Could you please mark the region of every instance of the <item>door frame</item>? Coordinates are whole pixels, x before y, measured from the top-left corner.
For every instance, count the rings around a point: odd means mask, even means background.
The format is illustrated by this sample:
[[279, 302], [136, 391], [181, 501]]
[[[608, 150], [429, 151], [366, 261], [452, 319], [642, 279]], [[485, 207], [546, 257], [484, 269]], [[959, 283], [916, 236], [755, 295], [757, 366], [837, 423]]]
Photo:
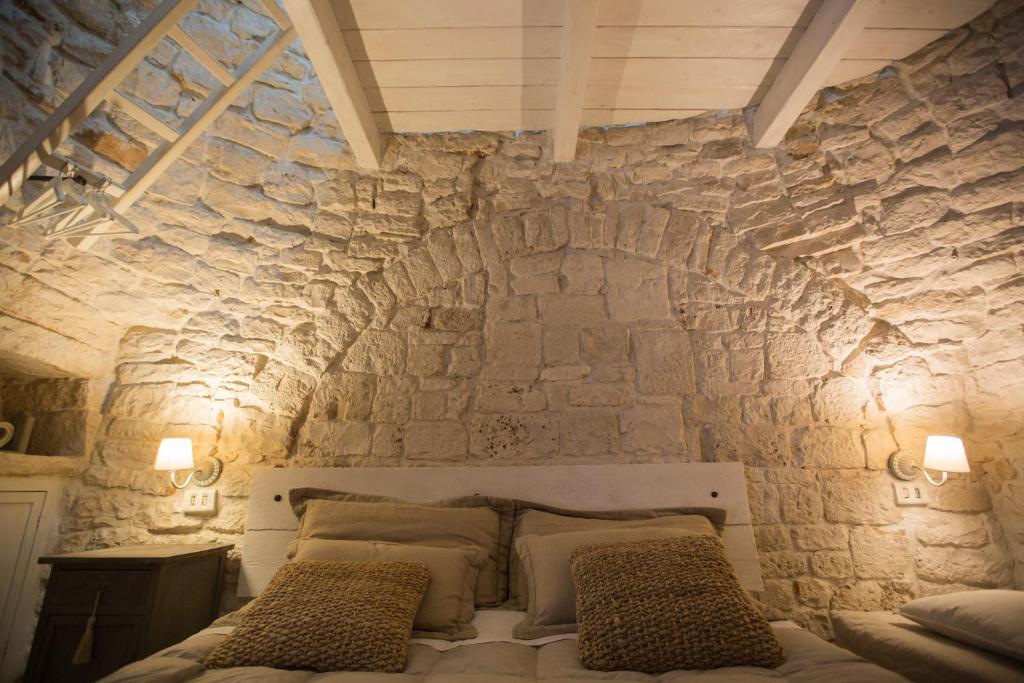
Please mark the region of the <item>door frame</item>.
[[[35, 534], [30, 550], [9, 636], [6, 643], [0, 643], [0, 682], [12, 681], [24, 673], [27, 662], [28, 648], [31, 644], [37, 618], [38, 597], [42, 588], [42, 579], [45, 568], [38, 564], [38, 557], [53, 551], [58, 543], [61, 499], [67, 480], [49, 477], [26, 477], [0, 476], [0, 492], [40, 492], [44, 494]], [[20, 651], [24, 651], [24, 657], [17, 655]]]

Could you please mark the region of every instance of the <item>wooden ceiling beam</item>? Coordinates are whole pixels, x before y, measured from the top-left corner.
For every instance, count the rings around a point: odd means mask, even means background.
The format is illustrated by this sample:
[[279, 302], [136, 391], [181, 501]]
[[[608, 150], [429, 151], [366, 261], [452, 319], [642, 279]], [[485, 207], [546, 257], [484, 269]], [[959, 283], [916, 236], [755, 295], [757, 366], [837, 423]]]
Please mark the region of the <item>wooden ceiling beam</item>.
[[554, 161], [572, 161], [575, 157], [578, 134], [582, 119], [584, 98], [595, 31], [598, 6], [597, 0], [566, 0], [562, 31], [562, 38], [556, 101], [554, 138]]
[[827, 84], [827, 79], [864, 29], [880, 4], [880, 0], [823, 0], [820, 7], [754, 113], [752, 137], [756, 147], [772, 147], [778, 144], [817, 91]]
[[382, 139], [353, 63], [337, 18], [329, 0], [284, 0], [285, 7], [311, 61], [340, 126], [353, 151], [357, 163], [361, 168], [379, 169], [383, 151]]

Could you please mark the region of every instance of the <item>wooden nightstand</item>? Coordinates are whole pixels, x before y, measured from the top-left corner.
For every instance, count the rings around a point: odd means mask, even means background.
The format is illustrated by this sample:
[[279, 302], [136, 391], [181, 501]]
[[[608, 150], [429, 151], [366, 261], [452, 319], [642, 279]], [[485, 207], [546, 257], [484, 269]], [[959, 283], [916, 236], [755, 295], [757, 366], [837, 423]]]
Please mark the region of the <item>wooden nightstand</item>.
[[[123, 666], [179, 641], [205, 627], [217, 616], [227, 552], [233, 544], [174, 545], [138, 545], [42, 557], [40, 563], [53, 565], [33, 643], [25, 681], [92, 682]], [[84, 664], [73, 664], [72, 660], [99, 595], [91, 660]]]

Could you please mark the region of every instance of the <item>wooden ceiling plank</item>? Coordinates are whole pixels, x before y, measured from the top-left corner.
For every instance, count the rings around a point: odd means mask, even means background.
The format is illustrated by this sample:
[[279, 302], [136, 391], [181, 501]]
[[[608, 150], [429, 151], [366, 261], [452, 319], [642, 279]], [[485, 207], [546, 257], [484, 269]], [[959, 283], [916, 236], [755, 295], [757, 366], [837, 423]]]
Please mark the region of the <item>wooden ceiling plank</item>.
[[644, 0], [640, 2], [624, 2], [620, 0], [601, 0], [598, 20], [598, 26], [762, 26], [787, 27], [796, 25], [809, 0], [773, 0], [769, 3], [762, 0], [716, 0], [712, 2], [688, 2], [680, 0]]
[[419, 112], [391, 112], [373, 114], [382, 130], [398, 133], [409, 133], [468, 130], [479, 131], [503, 131], [526, 130], [538, 131], [550, 129], [553, 123], [553, 110], [528, 110], [516, 109], [500, 111], [441, 111]]
[[371, 87], [387, 88], [420, 87], [547, 85], [556, 85], [558, 77], [558, 58], [545, 58], [541, 59], [481, 59], [423, 60], [357, 61], [355, 65], [361, 81], [367, 89]]
[[556, 86], [456, 86], [440, 88], [367, 88], [366, 93], [372, 112], [477, 110], [540, 109], [554, 109], [556, 102]]
[[352, 149], [359, 167], [378, 170], [383, 154], [383, 147], [379, 130], [371, 111], [340, 27], [329, 0], [285, 0], [286, 9], [309, 57], [342, 130]]
[[671, 109], [689, 110], [698, 109], [734, 109], [746, 107], [760, 100], [767, 88], [763, 86], [717, 86], [713, 85], [695, 86], [674, 86], [666, 83], [660, 87], [614, 86], [588, 85], [584, 102], [585, 109], [606, 110], [642, 110]]
[[560, 40], [562, 29], [558, 27], [503, 27], [499, 28], [441, 28], [344, 31], [353, 61], [424, 59], [525, 58], [558, 58], [560, 54]]
[[704, 109], [669, 109], [584, 109], [583, 118], [583, 126], [623, 125], [634, 124], [639, 125], [645, 123], [687, 118], [704, 113]]
[[562, 31], [562, 39], [553, 136], [553, 159], [558, 162], [574, 161], [579, 128], [581, 121], [592, 47], [594, 40], [598, 4], [597, 0], [566, 0]]
[[636, 59], [610, 58], [593, 58], [591, 64], [588, 85], [645, 87], [653, 89], [704, 86], [760, 86], [770, 74], [775, 73], [783, 66], [785, 60], [708, 58], [690, 59], [666, 58]]
[[787, 44], [791, 42], [794, 29], [787, 27], [730, 27], [655, 26], [635, 27], [610, 26], [597, 28], [593, 51], [594, 58], [707, 58], [724, 57], [738, 59], [762, 59], [783, 58], [788, 56]]
[[875, 73], [891, 63], [891, 60], [880, 59], [876, 60], [844, 59], [839, 64], [830, 74], [826, 80], [826, 85], [829, 86], [837, 85]]
[[753, 120], [753, 140], [756, 147], [772, 147], [778, 144], [814, 94], [824, 85], [830, 73], [834, 70], [869, 20], [877, 6], [879, 0], [825, 0], [756, 110]]
[[[551, 128], [554, 110], [515, 110], [498, 111], [448, 111], [375, 113], [382, 130], [399, 133], [411, 133], [452, 130], [469, 130], [498, 132], [519, 130], [538, 131]], [[660, 109], [583, 109], [582, 125], [589, 126], [620, 125], [691, 117], [703, 113], [703, 109]]]
[[[481, 111], [523, 109], [530, 110], [557, 108], [557, 91], [555, 86], [456, 86], [441, 88], [366, 88], [367, 99], [372, 112], [434, 111]], [[669, 109], [692, 110], [741, 108], [759, 100], [767, 86], [749, 85], [677, 85], [667, 82], [658, 87], [603, 85], [590, 83], [586, 85], [582, 108], [596, 110], [637, 109]]]
[[904, 0], [896, 2], [884, 2], [869, 22], [868, 28], [905, 28], [950, 30], [961, 26], [987, 10], [994, 4], [994, 0]]
[[[559, 26], [562, 19], [561, 4], [549, 0], [388, 0], [351, 0], [337, 3], [336, 11], [343, 30], [371, 30], [433, 28], [486, 28], [516, 26]], [[654, 26], [693, 27], [704, 26], [755, 27], [782, 27], [805, 26], [807, 22], [803, 15], [809, 0], [716, 0], [712, 2], [687, 2], [680, 0], [600, 0], [597, 21], [598, 26]], [[869, 28], [902, 28], [951, 29], [960, 26], [989, 8], [994, 0], [898, 0], [884, 3], [869, 24]]]
[[943, 36], [946, 30], [879, 28], [869, 29], [864, 30], [856, 39], [845, 56], [850, 59], [901, 59], [915, 52], [919, 49]]
[[344, 30], [374, 30], [404, 28], [487, 27], [520, 26], [560, 26], [562, 19], [561, 4], [549, 0], [438, 0], [351, 0], [337, 3], [336, 10], [340, 24]]

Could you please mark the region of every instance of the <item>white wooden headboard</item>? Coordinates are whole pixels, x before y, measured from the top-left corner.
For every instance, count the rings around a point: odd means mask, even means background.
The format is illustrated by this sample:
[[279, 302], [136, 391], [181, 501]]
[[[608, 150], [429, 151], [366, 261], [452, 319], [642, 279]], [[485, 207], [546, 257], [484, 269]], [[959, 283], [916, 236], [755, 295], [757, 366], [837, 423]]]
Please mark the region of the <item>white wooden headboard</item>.
[[761, 591], [763, 586], [752, 529], [744, 472], [742, 463], [675, 463], [655, 464], [369, 468], [257, 468], [249, 503], [238, 591], [240, 597], [258, 596], [278, 568], [287, 561], [286, 546], [294, 537], [298, 524], [288, 502], [290, 489], [309, 486], [343, 491], [391, 496], [412, 502], [423, 502], [452, 497], [477, 494], [528, 500], [571, 509], [600, 510], [677, 507], [718, 507], [727, 511], [723, 540], [741, 582], [750, 590]]

